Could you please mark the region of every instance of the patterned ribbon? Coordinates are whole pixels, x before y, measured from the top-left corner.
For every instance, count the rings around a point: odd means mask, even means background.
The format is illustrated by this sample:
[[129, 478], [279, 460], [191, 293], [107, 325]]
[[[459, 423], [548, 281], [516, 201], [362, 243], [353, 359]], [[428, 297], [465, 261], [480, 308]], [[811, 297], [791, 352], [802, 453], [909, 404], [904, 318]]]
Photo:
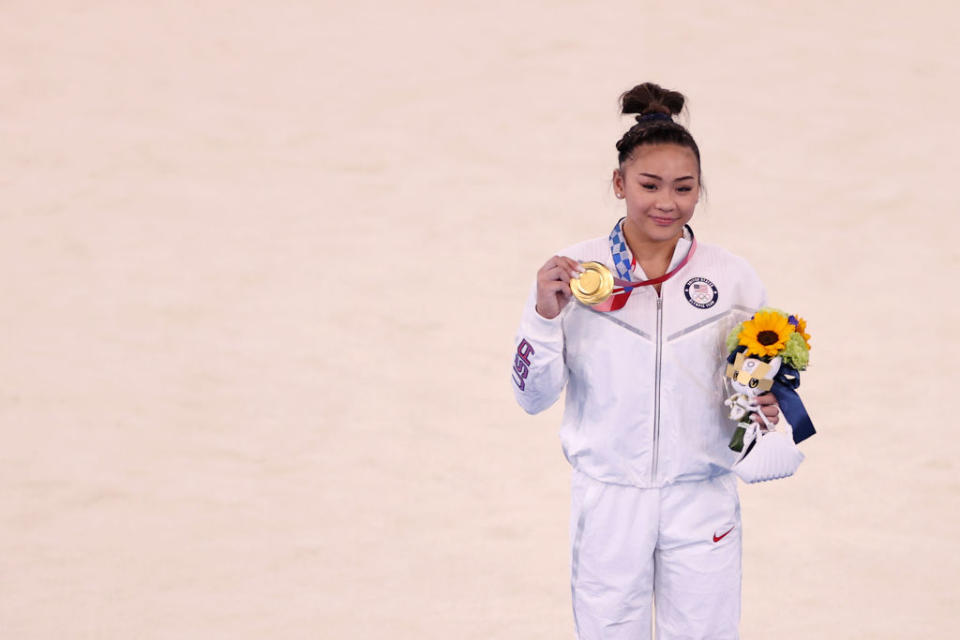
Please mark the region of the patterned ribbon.
[[[622, 225], [626, 218], [620, 218], [609, 235], [609, 239], [614, 266], [621, 280], [629, 281], [631, 273], [635, 263], [630, 254], [622, 229]], [[632, 291], [632, 287], [627, 287], [623, 289], [628, 294]]]

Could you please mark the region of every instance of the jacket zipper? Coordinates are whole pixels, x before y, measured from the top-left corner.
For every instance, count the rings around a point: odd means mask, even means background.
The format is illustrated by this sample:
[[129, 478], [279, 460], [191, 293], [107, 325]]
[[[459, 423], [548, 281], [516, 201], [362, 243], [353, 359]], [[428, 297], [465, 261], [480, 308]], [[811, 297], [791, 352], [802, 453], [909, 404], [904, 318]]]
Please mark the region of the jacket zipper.
[[657, 479], [659, 444], [660, 414], [660, 395], [662, 344], [662, 292], [658, 292], [657, 303], [656, 342], [655, 371], [654, 421], [653, 438], [653, 453], [652, 458], [651, 481], [655, 483]]

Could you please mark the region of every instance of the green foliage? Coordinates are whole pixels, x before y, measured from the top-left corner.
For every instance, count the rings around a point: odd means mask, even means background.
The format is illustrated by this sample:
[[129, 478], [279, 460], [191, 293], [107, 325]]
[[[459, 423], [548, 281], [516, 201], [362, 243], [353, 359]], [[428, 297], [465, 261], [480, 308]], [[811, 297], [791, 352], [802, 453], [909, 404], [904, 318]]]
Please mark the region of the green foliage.
[[787, 340], [784, 348], [780, 355], [784, 363], [799, 371], [805, 369], [809, 362], [809, 350], [802, 336], [798, 333], [794, 332]]
[[731, 353], [736, 350], [739, 344], [739, 334], [744, 326], [742, 322], [736, 325], [727, 336], [726, 343], [727, 352]]

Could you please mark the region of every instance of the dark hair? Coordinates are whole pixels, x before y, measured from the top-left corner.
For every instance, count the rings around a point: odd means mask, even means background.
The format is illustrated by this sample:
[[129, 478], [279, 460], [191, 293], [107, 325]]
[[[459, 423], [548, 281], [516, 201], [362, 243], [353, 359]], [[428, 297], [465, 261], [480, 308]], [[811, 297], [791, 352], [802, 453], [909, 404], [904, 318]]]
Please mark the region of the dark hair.
[[656, 84], [648, 82], [634, 87], [620, 96], [621, 112], [625, 114], [639, 114], [636, 119], [637, 123], [630, 128], [616, 144], [620, 166], [625, 162], [639, 145], [675, 144], [692, 149], [700, 168], [700, 153], [697, 144], [687, 129], [672, 119], [683, 110], [685, 98], [681, 93], [665, 89]]

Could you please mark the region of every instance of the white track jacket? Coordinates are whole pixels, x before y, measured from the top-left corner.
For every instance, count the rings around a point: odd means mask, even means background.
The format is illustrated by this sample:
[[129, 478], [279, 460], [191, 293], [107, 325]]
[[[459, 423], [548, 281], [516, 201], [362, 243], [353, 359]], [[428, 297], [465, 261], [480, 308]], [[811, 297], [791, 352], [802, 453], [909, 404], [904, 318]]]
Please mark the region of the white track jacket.
[[[728, 472], [737, 454], [727, 447], [735, 426], [724, 406], [725, 337], [732, 327], [766, 304], [765, 289], [747, 261], [715, 246], [699, 244], [692, 258], [678, 273], [662, 284], [660, 296], [651, 285], [634, 289], [622, 310], [600, 313], [573, 298], [556, 318], [547, 320], [536, 312], [536, 283], [526, 305], [517, 336], [512, 377], [517, 402], [530, 414], [549, 408], [567, 386], [565, 407], [560, 434], [565, 456], [573, 467], [598, 481], [646, 488], [659, 487], [676, 482], [702, 480]], [[559, 253], [579, 261], [597, 261], [614, 270], [607, 236], [577, 244]], [[686, 238], [679, 240], [670, 268], [679, 264], [691, 245]], [[647, 279], [637, 266], [633, 279]]]

